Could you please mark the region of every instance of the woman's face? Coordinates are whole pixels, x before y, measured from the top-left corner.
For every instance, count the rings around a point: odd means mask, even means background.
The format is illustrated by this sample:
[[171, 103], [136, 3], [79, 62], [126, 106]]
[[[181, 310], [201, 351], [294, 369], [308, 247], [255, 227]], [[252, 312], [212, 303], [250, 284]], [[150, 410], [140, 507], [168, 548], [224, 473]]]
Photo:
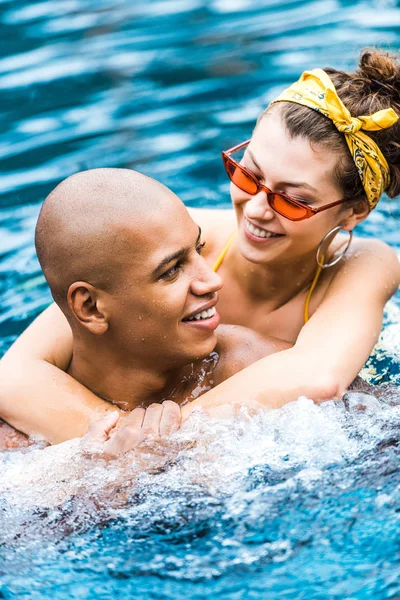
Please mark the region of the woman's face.
[[[300, 137], [290, 139], [277, 110], [273, 109], [262, 118], [255, 130], [241, 162], [247, 168], [272, 191], [285, 193], [316, 208], [340, 200], [343, 196], [334, 176], [338, 157], [322, 146], [311, 146], [308, 140]], [[334, 207], [303, 221], [294, 222], [274, 212], [269, 205], [266, 194], [263, 190], [254, 196], [250, 196], [231, 183], [231, 194], [238, 221], [238, 241], [240, 250], [244, 257], [253, 263], [262, 263], [277, 264], [305, 259], [315, 252], [320, 242], [330, 229], [338, 225], [346, 225], [346, 220], [353, 212], [352, 208]]]

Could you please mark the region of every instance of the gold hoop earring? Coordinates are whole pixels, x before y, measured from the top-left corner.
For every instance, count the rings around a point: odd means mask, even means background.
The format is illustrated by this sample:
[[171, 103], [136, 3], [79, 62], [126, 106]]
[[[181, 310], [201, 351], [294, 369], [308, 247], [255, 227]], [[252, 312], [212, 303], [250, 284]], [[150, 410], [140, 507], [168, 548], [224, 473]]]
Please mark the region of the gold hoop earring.
[[316, 260], [318, 265], [321, 269], [325, 269], [331, 267], [335, 265], [344, 257], [348, 250], [352, 240], [353, 236], [352, 230], [349, 231], [349, 239], [345, 247], [343, 252], [337, 257], [329, 263], [324, 263], [324, 259], [325, 255], [321, 253], [324, 243], [329, 238], [329, 245], [333, 240], [333, 239], [342, 228], [341, 226], [336, 226], [329, 231], [323, 238], [320, 243], [317, 250], [316, 256]]

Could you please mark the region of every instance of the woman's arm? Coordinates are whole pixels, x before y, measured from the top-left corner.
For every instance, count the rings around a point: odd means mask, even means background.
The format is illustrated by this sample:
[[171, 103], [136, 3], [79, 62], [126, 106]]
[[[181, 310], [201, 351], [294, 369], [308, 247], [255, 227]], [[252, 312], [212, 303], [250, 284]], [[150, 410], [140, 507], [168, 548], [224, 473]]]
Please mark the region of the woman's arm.
[[350, 256], [343, 260], [341, 267], [332, 281], [322, 302], [307, 324], [302, 328], [295, 345], [296, 350], [306, 355], [310, 353], [315, 359], [320, 351], [326, 371], [337, 387], [338, 394], [342, 393], [352, 382], [370, 355], [380, 335], [385, 304], [397, 290], [400, 284], [400, 263], [394, 251], [384, 243], [377, 240], [358, 239]]
[[115, 411], [116, 407], [100, 399], [86, 388], [64, 372], [68, 367], [72, 352], [72, 333], [67, 320], [56, 305], [50, 305], [27, 329], [16, 341], [0, 361], [0, 417], [17, 429], [29, 435], [37, 435], [52, 443], [57, 443], [85, 434], [90, 424], [109, 410]]
[[183, 419], [196, 407], [211, 408], [229, 403], [263, 405], [270, 408], [279, 407], [304, 395], [317, 401], [341, 396], [356, 376], [369, 356], [380, 334], [384, 305], [396, 291], [400, 283], [400, 263], [395, 253], [385, 244], [376, 240], [361, 240], [350, 257], [345, 261], [333, 280], [320, 306], [301, 331], [294, 347], [260, 360], [235, 375], [183, 408]]
[[[270, 408], [279, 407], [303, 394], [316, 400], [331, 398], [341, 394], [353, 380], [369, 355], [379, 335], [384, 305], [398, 287], [400, 278], [400, 266], [395, 254], [384, 243], [368, 241], [368, 246], [362, 246], [344, 264], [333, 280], [321, 305], [301, 332], [294, 347], [258, 361], [230, 378], [182, 409], [184, 419], [195, 407], [212, 407], [228, 404], [261, 404]], [[28, 433], [36, 432], [52, 442], [58, 442], [84, 434], [89, 424], [105, 412], [116, 408], [100, 399], [61, 370], [66, 369], [71, 356], [72, 336], [67, 322], [57, 307], [52, 306], [31, 325], [0, 362], [0, 416], [21, 431]], [[63, 423], [63, 429], [57, 431], [57, 423]]]

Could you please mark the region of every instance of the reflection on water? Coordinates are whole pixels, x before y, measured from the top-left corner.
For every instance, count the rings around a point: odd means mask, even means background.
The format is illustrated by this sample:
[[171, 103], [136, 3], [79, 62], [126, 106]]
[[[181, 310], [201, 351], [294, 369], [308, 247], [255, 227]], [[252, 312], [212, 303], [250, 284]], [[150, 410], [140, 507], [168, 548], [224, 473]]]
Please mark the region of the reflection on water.
[[[284, 2], [271, 0], [254, 3], [243, 0], [189, 0], [148, 2], [73, 0], [34, 2], [1, 1], [0, 6], [0, 87], [2, 99], [0, 138], [2, 173], [0, 180], [0, 249], [1, 253], [0, 294], [1, 343], [3, 350], [50, 299], [40, 275], [31, 239], [40, 201], [59, 180], [78, 170], [103, 166], [132, 166], [162, 180], [189, 204], [229, 206], [228, 184], [220, 160], [220, 151], [249, 136], [257, 116], [273, 96], [305, 67], [328, 64], [341, 68], [352, 68], [360, 48], [367, 44], [399, 45], [399, 11], [394, 1], [358, 2], [331, 0]], [[389, 218], [390, 206], [385, 201], [362, 228], [361, 233], [380, 236], [398, 248], [400, 244], [397, 221]], [[391, 201], [393, 212], [398, 205]]]
[[[144, 473], [132, 486], [130, 507], [112, 509], [99, 492], [106, 476], [112, 478], [118, 472], [109, 469], [104, 477], [92, 466], [66, 478], [78, 487], [62, 507], [42, 508], [47, 494], [63, 486], [53, 478], [62, 458], [46, 461], [43, 455], [12, 453], [1, 457], [3, 501], [1, 507], [0, 597], [11, 598], [182, 598], [224, 597], [229, 598], [327, 598], [379, 598], [399, 595], [398, 515], [399, 511], [399, 405], [360, 398], [366, 405], [361, 413], [355, 405], [316, 407], [304, 400], [244, 424], [205, 426], [199, 415], [185, 434], [200, 440], [193, 448], [171, 456], [172, 464], [158, 474]], [[396, 0], [301, 0], [284, 2], [276, 0], [152, 0], [145, 2], [98, 0], [0, 0], [0, 158], [3, 164], [0, 179], [0, 354], [51, 299], [34, 255], [33, 231], [41, 200], [59, 180], [78, 170], [103, 166], [134, 167], [161, 180], [192, 206], [229, 206], [228, 185], [219, 152], [248, 137], [256, 118], [269, 101], [304, 69], [316, 66], [353, 67], [359, 50], [369, 44], [400, 47], [400, 10]], [[386, 311], [382, 338], [365, 374], [375, 382], [399, 381], [400, 297], [398, 293]], [[398, 201], [383, 201], [359, 230], [362, 235], [383, 238], [400, 252], [399, 226], [392, 213], [400, 217]], [[34, 479], [16, 489], [16, 474]], [[81, 495], [87, 485], [90, 497]]]

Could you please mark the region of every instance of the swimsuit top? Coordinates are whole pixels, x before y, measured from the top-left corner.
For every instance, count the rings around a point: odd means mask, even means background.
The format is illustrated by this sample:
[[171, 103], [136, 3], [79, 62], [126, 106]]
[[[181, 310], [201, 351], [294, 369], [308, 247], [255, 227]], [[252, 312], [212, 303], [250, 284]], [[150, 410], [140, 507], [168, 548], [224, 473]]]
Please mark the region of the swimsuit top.
[[[305, 301], [304, 310], [304, 324], [309, 320], [309, 305], [311, 298], [319, 279], [320, 275], [322, 271], [322, 267], [318, 265], [318, 267], [312, 282]], [[213, 271], [217, 272], [221, 265], [225, 257], [237, 234], [235, 231], [229, 238], [215, 262], [213, 266]]]

